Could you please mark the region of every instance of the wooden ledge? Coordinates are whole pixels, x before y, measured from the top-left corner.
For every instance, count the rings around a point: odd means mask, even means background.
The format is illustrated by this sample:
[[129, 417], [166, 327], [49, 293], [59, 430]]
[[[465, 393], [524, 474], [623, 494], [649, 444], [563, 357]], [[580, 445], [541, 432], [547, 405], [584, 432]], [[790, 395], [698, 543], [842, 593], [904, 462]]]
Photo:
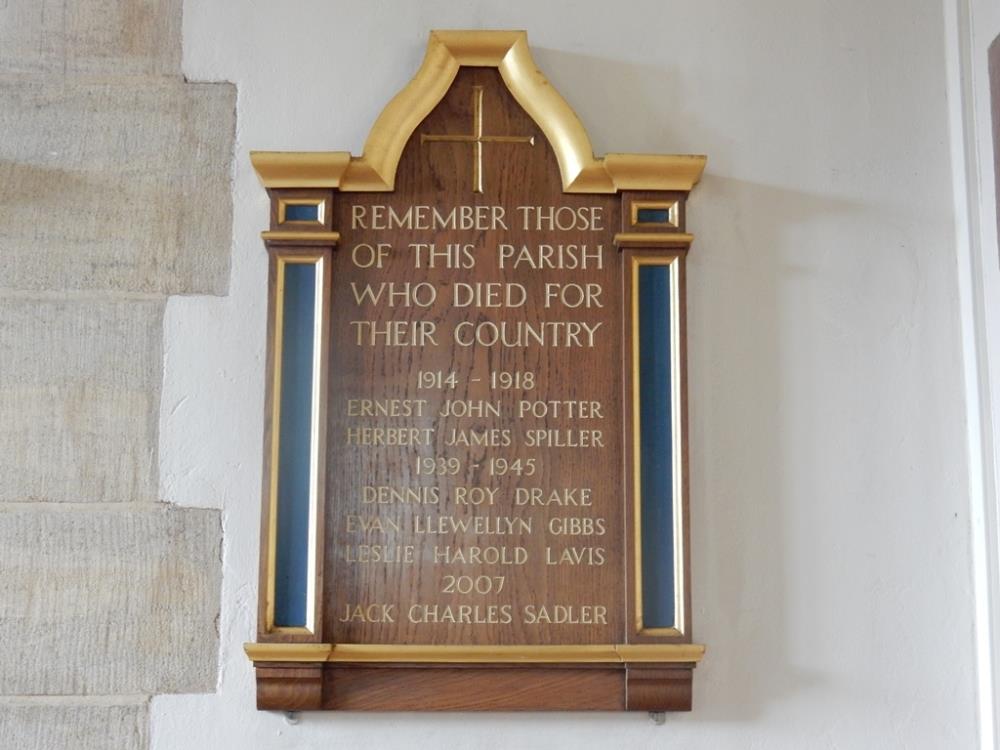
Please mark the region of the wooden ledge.
[[688, 249], [693, 241], [693, 235], [687, 233], [671, 232], [653, 233], [634, 232], [630, 233], [617, 233], [614, 237], [615, 247], [624, 248], [658, 248], [673, 249], [677, 248]]
[[311, 663], [324, 662], [347, 663], [426, 663], [455, 664], [459, 663], [502, 664], [602, 663], [611, 664], [638, 663], [669, 664], [695, 664], [704, 657], [705, 646], [697, 644], [620, 644], [596, 645], [493, 646], [326, 644], [248, 643], [243, 647], [249, 658], [256, 663], [280, 662], [285, 663]]
[[336, 246], [340, 240], [340, 232], [315, 232], [270, 230], [261, 232], [261, 237], [266, 243], [275, 244], [321, 246]]

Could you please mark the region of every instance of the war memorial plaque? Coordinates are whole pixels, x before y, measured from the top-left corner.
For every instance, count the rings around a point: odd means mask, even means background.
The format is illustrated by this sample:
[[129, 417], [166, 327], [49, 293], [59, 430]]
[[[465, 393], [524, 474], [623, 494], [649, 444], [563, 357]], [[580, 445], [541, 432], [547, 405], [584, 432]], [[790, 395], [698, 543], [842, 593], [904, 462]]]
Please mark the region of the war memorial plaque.
[[595, 159], [580, 121], [534, 67], [523, 32], [433, 32], [422, 69], [379, 117], [359, 158], [346, 153], [254, 152], [254, 165], [272, 200], [271, 228], [263, 234], [271, 260], [259, 623], [257, 642], [246, 647], [256, 669], [260, 709], [504, 710], [521, 709], [690, 710], [692, 670], [704, 651], [691, 638], [687, 496], [684, 301], [685, 203], [704, 166], [704, 157], [617, 154]]

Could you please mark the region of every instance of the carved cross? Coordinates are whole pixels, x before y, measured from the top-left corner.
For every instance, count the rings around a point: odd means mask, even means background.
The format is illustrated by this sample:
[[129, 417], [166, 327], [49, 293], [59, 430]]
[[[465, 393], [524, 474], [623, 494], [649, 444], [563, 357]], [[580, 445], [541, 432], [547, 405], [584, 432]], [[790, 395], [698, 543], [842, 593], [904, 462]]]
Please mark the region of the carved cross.
[[484, 93], [483, 86], [475, 85], [473, 89], [473, 125], [471, 134], [445, 135], [433, 135], [421, 133], [421, 143], [436, 142], [448, 142], [469, 143], [473, 144], [473, 191], [477, 193], [483, 193], [483, 143], [525, 143], [534, 146], [534, 136], [517, 136], [483, 135], [483, 101]]

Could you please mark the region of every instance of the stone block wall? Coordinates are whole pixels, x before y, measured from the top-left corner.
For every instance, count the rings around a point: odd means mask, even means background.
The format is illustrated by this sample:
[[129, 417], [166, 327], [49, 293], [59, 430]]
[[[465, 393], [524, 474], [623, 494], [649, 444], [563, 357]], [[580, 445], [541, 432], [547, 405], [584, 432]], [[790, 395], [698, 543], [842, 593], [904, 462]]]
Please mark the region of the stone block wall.
[[235, 89], [229, 84], [187, 84], [181, 74], [181, 0], [8, 0], [0, 5], [0, 634], [0, 747], [24, 750], [140, 750], [148, 746], [148, 696], [161, 693], [214, 691], [216, 685], [222, 523], [217, 510], [176, 507], [160, 501], [157, 464], [164, 308], [167, 294], [226, 294], [231, 244], [230, 176], [235, 125]]

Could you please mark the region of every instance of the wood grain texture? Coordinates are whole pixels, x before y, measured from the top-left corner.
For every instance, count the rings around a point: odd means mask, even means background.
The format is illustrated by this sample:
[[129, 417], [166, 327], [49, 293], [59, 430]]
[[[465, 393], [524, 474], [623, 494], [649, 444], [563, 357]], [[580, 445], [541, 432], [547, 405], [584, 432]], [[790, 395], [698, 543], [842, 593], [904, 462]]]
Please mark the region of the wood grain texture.
[[[447, 96], [416, 131], [400, 162], [395, 193], [338, 195], [334, 226], [343, 236], [333, 261], [329, 421], [327, 561], [334, 585], [327, 590], [326, 642], [511, 644], [622, 642], [624, 597], [618, 561], [622, 555], [621, 371], [618, 367], [621, 267], [611, 239], [619, 223], [617, 196], [562, 194], [557, 162], [540, 131], [506, 91], [495, 69], [462, 69]], [[570, 319], [602, 324], [594, 349], [546, 347], [457, 347], [447, 339], [460, 321], [533, 322]], [[463, 204], [506, 207], [509, 230], [463, 231], [353, 230], [352, 206], [390, 205], [400, 212], [423, 203], [446, 209]], [[412, 604], [511, 606], [512, 622], [447, 626], [405, 622], [339, 622], [348, 605], [370, 602], [397, 602], [401, 616]], [[533, 399], [591, 399], [601, 403], [603, 418], [581, 422], [551, 418], [518, 420], [513, 416], [514, 396], [489, 391], [490, 371], [534, 371], [540, 384]], [[428, 399], [428, 409], [435, 413], [444, 399], [501, 401], [501, 418], [369, 420], [352, 420], [345, 411], [348, 398]], [[499, 243], [535, 246], [544, 243], [603, 244], [603, 268], [584, 271], [497, 268], [496, 249]], [[605, 548], [608, 561], [602, 567], [545, 565], [546, 546], [559, 550], [567, 545], [544, 530], [551, 516], [603, 518], [606, 534], [575, 538], [575, 544]], [[422, 538], [405, 532], [427, 513], [466, 519], [476, 515], [524, 517], [533, 523], [532, 534], [478, 539], [471, 533]], [[469, 143], [420, 143], [420, 133], [466, 133], [471, 125], [473, 86], [484, 86], [484, 131], [496, 134], [535, 135], [535, 143], [484, 143], [484, 194], [473, 194], [472, 147]], [[437, 324], [439, 346], [410, 347], [358, 346], [349, 322], [369, 318], [379, 322], [429, 320]], [[605, 215], [603, 232], [523, 231], [517, 227], [519, 205], [600, 207]], [[350, 285], [390, 281], [431, 284], [441, 292], [431, 308], [357, 306]], [[454, 283], [517, 282], [527, 289], [529, 303], [517, 308], [457, 309], [450, 305]], [[375, 448], [345, 445], [348, 428], [364, 424], [437, 429], [432, 446]], [[465, 548], [475, 544], [526, 548], [529, 563], [515, 568], [492, 565], [434, 566], [434, 548]], [[606, 606], [607, 623], [540, 627], [522, 624], [520, 606], [543, 604]], [[516, 508], [513, 502], [515, 487], [590, 487], [594, 498], [593, 508]], [[601, 429], [605, 449], [529, 449], [523, 445], [525, 429], [564, 429], [578, 427]], [[471, 269], [415, 268], [410, 242], [472, 243], [476, 266]], [[365, 506], [361, 499], [364, 485], [435, 486], [442, 497], [438, 506]], [[378, 539], [415, 545], [419, 565], [364, 565], [345, 562], [347, 547]], [[544, 283], [569, 281], [602, 284], [601, 309], [543, 309]], [[479, 600], [441, 593], [443, 573], [507, 576], [502, 594]], [[478, 432], [493, 428], [511, 430], [511, 448], [450, 447], [445, 444], [453, 427]], [[414, 475], [416, 456], [459, 456], [463, 462], [462, 476], [437, 480]], [[538, 459], [541, 468], [535, 477], [488, 477], [486, 466], [489, 456]], [[352, 263], [351, 248], [359, 243], [389, 242], [394, 251], [384, 269], [359, 269]], [[500, 499], [492, 509], [458, 507], [453, 499], [456, 486], [496, 487]], [[417, 370], [456, 372], [459, 385], [451, 395], [417, 391], [414, 380]], [[377, 516], [398, 522], [405, 531], [383, 537], [348, 531], [348, 516]]]
[[324, 708], [345, 710], [462, 711], [581, 710], [624, 710], [624, 670], [604, 668], [540, 668], [514, 667], [500, 668], [454, 667], [359, 667], [328, 669], [326, 673]]
[[626, 690], [627, 700], [626, 711], [690, 711], [692, 707], [692, 668], [676, 667], [669, 668], [629, 665], [626, 672]]
[[[620, 231], [624, 233], [650, 233], [671, 232], [682, 233], [686, 232], [686, 206], [687, 196], [684, 192], [666, 191], [622, 191], [621, 196], [621, 226]], [[632, 223], [632, 203], [637, 202], [649, 202], [654, 203], [669, 202], [674, 200], [678, 201], [678, 212], [677, 223], [674, 227]]]
[[279, 665], [256, 666], [257, 698], [257, 710], [281, 710], [285, 711], [316, 710], [322, 708], [323, 678], [324, 673], [323, 665]]

